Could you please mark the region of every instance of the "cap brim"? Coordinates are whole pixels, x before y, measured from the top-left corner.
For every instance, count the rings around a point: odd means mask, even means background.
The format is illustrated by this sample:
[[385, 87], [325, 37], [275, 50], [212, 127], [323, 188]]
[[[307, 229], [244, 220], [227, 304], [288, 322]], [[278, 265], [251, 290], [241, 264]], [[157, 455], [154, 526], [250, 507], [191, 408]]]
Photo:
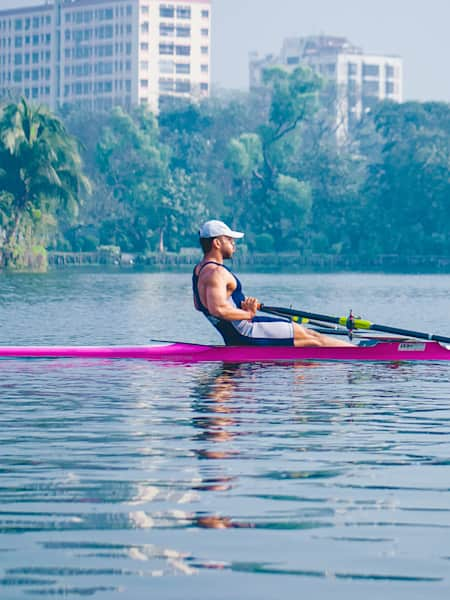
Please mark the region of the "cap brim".
[[240, 238], [244, 237], [244, 233], [240, 232], [232, 231], [226, 235], [228, 235], [228, 236], [236, 239], [240, 239]]

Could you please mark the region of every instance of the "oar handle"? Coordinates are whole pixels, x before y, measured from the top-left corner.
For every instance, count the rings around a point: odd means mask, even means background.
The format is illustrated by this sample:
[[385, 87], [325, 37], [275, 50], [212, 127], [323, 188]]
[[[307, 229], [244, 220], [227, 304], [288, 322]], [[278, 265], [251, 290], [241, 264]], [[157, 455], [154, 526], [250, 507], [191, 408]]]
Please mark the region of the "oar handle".
[[360, 318], [338, 317], [326, 315], [288, 308], [280, 307], [267, 306], [263, 303], [260, 303], [260, 310], [267, 313], [282, 316], [288, 316], [296, 320], [302, 319], [320, 321], [340, 325], [349, 329], [356, 329], [377, 331], [419, 339], [435, 341], [447, 344], [450, 344], [450, 337], [434, 334], [377, 324]]

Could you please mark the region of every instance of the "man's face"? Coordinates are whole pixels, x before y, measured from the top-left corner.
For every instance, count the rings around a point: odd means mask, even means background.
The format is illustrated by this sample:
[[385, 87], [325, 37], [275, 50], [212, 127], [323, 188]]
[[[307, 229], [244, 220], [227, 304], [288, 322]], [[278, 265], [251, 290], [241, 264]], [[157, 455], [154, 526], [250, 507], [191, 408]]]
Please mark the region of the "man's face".
[[217, 238], [220, 242], [221, 248], [221, 252], [224, 259], [228, 259], [232, 257], [235, 251], [235, 241], [233, 238], [224, 235]]

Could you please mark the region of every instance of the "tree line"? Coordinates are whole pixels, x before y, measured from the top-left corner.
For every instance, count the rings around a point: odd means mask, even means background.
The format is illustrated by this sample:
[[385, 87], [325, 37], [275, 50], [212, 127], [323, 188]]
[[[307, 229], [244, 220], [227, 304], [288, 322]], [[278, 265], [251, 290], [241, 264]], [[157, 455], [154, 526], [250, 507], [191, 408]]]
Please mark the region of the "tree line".
[[338, 133], [335, 117], [322, 100], [323, 81], [312, 71], [301, 67], [290, 73], [276, 67], [265, 72], [264, 92], [228, 94], [194, 103], [173, 100], [163, 103], [157, 116], [140, 106], [129, 112], [117, 107], [108, 113], [88, 113], [66, 106], [58, 115], [24, 101], [0, 104], [0, 247], [3, 266], [19, 264], [24, 247], [37, 246], [53, 250], [91, 251], [101, 246], [118, 246], [124, 251], [142, 254], [197, 246], [198, 223], [208, 218], [221, 218], [246, 232], [245, 242], [249, 252], [299, 251], [305, 253], [352, 254], [367, 258], [376, 254], [413, 255], [450, 255], [450, 234], [447, 226], [450, 216], [450, 105], [436, 102], [378, 103], [344, 139]]

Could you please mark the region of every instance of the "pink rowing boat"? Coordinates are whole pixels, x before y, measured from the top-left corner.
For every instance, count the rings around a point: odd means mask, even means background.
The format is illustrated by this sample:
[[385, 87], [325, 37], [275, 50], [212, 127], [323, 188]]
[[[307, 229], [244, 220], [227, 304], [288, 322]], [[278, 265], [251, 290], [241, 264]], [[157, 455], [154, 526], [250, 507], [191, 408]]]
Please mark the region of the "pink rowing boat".
[[242, 347], [191, 344], [187, 343], [168, 343], [143, 346], [0, 346], [0, 358], [86, 358], [119, 359], [141, 359], [155, 361], [178, 362], [192, 363], [197, 362], [225, 362], [229, 363], [295, 361], [450, 361], [450, 345], [429, 341], [398, 340], [380, 341], [370, 340], [353, 347], [305, 348], [264, 346]]

